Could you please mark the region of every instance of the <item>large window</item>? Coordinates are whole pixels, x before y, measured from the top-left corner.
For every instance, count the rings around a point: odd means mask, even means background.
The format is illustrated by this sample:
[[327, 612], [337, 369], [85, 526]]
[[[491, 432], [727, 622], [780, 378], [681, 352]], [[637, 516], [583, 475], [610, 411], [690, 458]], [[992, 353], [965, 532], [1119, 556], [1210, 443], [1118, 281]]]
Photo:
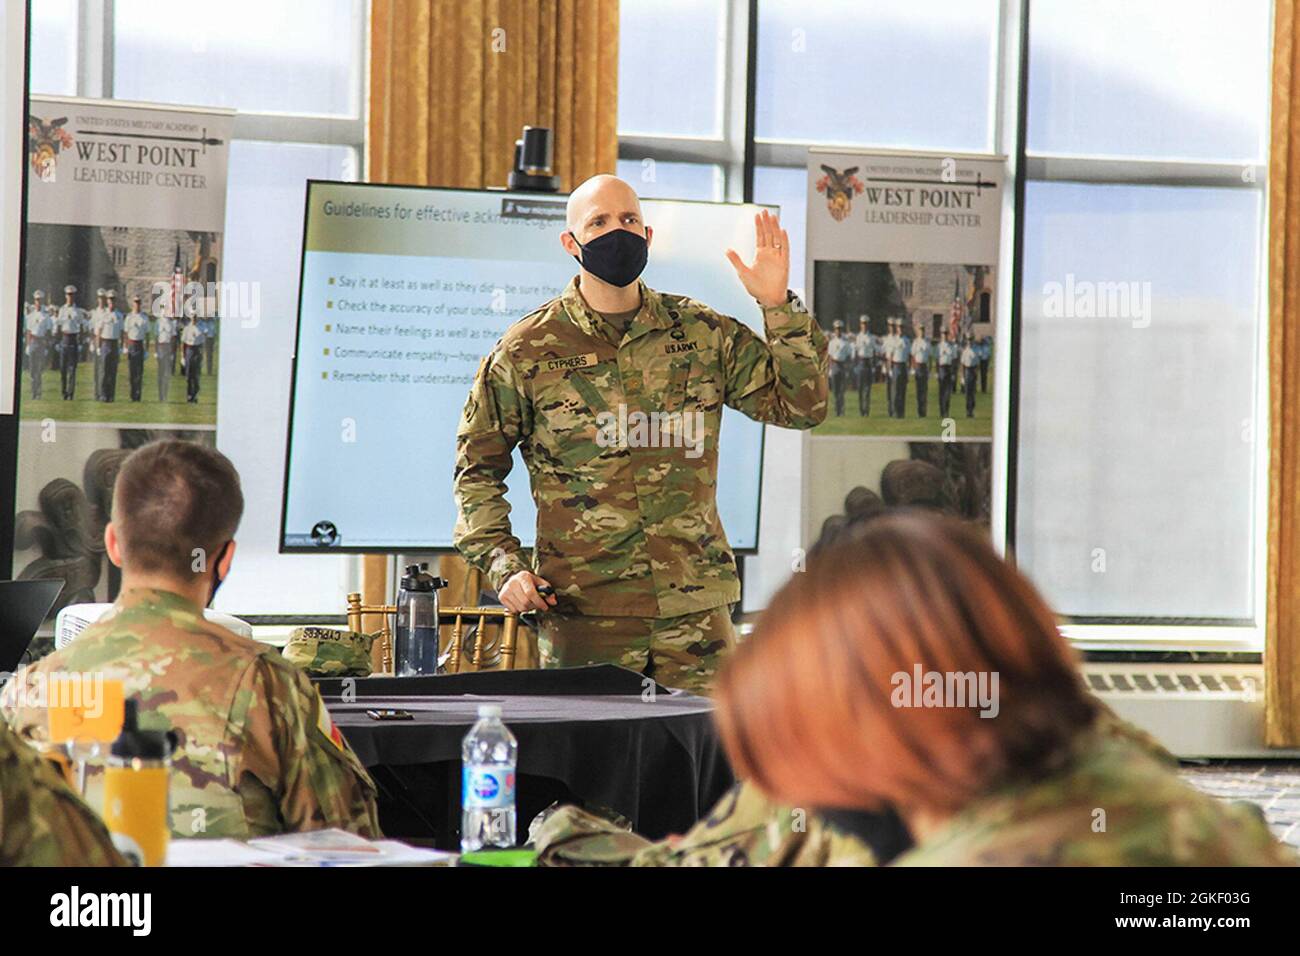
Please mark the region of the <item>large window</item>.
[[993, 147], [994, 57], [998, 3], [993, 0], [823, 0], [761, 0], [759, 12], [756, 136], [764, 141], [933, 149], [942, 151], [987, 152]]
[[[1271, 2], [1200, 0], [757, 0], [752, 38], [749, 0], [689, 4], [693, 20], [664, 27], [657, 11], [686, 4], [623, 0], [620, 94], [620, 170], [694, 164], [720, 170], [719, 198], [778, 203], [793, 246], [791, 285], [803, 291], [806, 148], [823, 145], [1009, 155], [1014, 170], [1022, 84], [1028, 84], [1019, 357], [1018, 416], [1011, 414], [1008, 365], [1001, 366], [995, 421], [995, 478], [1015, 496], [995, 491], [995, 533], [1071, 623], [1074, 638], [1259, 648], [1262, 638], [1263, 455], [1267, 426], [1262, 417], [1263, 254]], [[787, 508], [800, 483], [797, 436], [769, 428], [765, 481], [782, 486], [783, 515], [763, 514], [760, 555], [746, 559], [746, 609], [759, 608], [787, 573], [790, 548], [799, 545]], [[998, 341], [1010, 342], [1013, 216], [1007, 215]], [[648, 194], [703, 198], [690, 179], [661, 176]], [[663, 52], [678, 35], [692, 37], [690, 70]], [[722, 24], [720, 46], [708, 45], [705, 20]], [[752, 159], [752, 193], [744, 194], [747, 146]], [[1028, 59], [1021, 63], [1021, 28], [1029, 23]], [[753, 65], [753, 96], [747, 98], [746, 71]]]
[[1247, 625], [1219, 633], [1237, 639], [1261, 619], [1263, 452], [1268, 432], [1262, 414], [1263, 253], [1271, 3], [1261, 0], [1225, 4], [1211, 0], [1096, 0], [1087, 4], [1034, 0], [1030, 15], [1027, 191], [1025, 196], [1016, 535], [1017, 558], [1063, 613], [1082, 622], [1122, 624], [1150, 618], [1174, 636], [1173, 619], [1195, 625]]
[[1262, 197], [1256, 190], [1032, 181], [1026, 194], [1017, 557], [1066, 615], [1110, 618], [1177, 617], [1248, 621], [1253, 617], [1254, 416], [1259, 305], [1258, 286]]
[[621, 132], [690, 137], [714, 141], [722, 139], [726, 74], [726, 6], [725, 0], [621, 0], [620, 11], [619, 92], [619, 128]]
[[1028, 148], [1034, 154], [1254, 163], [1262, 160], [1267, 133], [1271, 4], [1268, 0], [1087, 0], [1035, 0], [1032, 6], [1030, 42]]
[[43, 0], [33, 5], [31, 87], [34, 92], [237, 109], [228, 180], [223, 280], [257, 284], [262, 315], [254, 327], [234, 322], [220, 334], [217, 444], [240, 469], [246, 505], [234, 570], [215, 602], [220, 609], [247, 616], [299, 613], [341, 613], [347, 590], [356, 588], [356, 559], [348, 556], [281, 556], [277, 546], [305, 184], [307, 178], [359, 179], [364, 145], [365, 48], [367, 4], [362, 0], [223, 0], [134, 0], [112, 4]]
[[[791, 287], [805, 293], [806, 149], [814, 145], [846, 145], [973, 152], [993, 152], [998, 136], [999, 3], [995, 0], [758, 0], [753, 24], [749, 0], [690, 2], [692, 20], [663, 27], [658, 10], [689, 5], [655, 0], [621, 0], [620, 97], [620, 170], [644, 195], [753, 201], [778, 205], [792, 244]], [[807, 545], [794, 518], [802, 487], [801, 434], [771, 427], [765, 432], [764, 487], [780, 491], [763, 495], [759, 554], [744, 558], [744, 610], [759, 610], [788, 576], [792, 552]], [[686, 189], [694, 183], [661, 175], [650, 184], [633, 177], [642, 168], [660, 170], [709, 164], [718, 170], [714, 195]], [[696, 54], [685, 67], [676, 60], [672, 38], [703, 32], [706, 20], [720, 25], [717, 46], [691, 41]], [[699, 124], [684, 129], [684, 115], [717, 115], [712, 127]], [[753, 160], [751, 194], [745, 192], [747, 144]], [[662, 105], [658, 113], [643, 105], [647, 98]]]
[[32, 92], [59, 95], [74, 95], [77, 90], [77, 0], [47, 0], [31, 4], [30, 35], [29, 85]]
[[[1020, 84], [1028, 83], [1022, 262], [1005, 242], [999, 333], [1012, 330], [1012, 264], [1021, 266], [1018, 415], [1011, 414], [1005, 367], [999, 379], [994, 468], [1016, 494], [995, 508], [995, 538], [1013, 544], [1018, 561], [1076, 626], [1071, 636], [1258, 645], [1262, 630], [1263, 394], [1264, 228], [1271, 3], [1266, 0], [1089, 0], [620, 0], [620, 172], [648, 196], [779, 203], [794, 246], [792, 287], [804, 289], [805, 149], [833, 145], [1015, 155]], [[246, 614], [333, 611], [356, 576], [352, 558], [279, 556], [276, 547], [304, 179], [359, 177], [364, 139], [365, 0], [235, 0], [219, 4], [197, 0], [42, 0], [32, 5], [32, 91], [236, 108], [227, 204], [225, 279], [260, 283], [262, 322], [222, 336], [218, 440], [243, 473], [248, 504], [236, 571], [218, 599], [223, 609]], [[759, 608], [788, 571], [790, 550], [801, 544], [787, 505], [800, 480], [797, 435], [770, 428], [765, 463], [768, 482], [790, 490], [765, 497], [760, 554], [746, 560], [746, 607]], [[1029, 22], [1028, 62], [1020, 63], [1020, 26]]]
[[360, 118], [364, 87], [364, 4], [353, 0], [228, 0], [216, 3], [193, 0], [132, 0], [114, 5], [113, 42], [113, 94], [116, 98], [233, 107], [237, 110]]
[[[732, 41], [737, 14], [729, 0], [620, 0], [619, 111], [620, 156], [618, 174], [633, 184], [643, 196], [709, 200], [740, 197], [745, 79], [742, 60], [737, 74], [736, 47]], [[741, 125], [736, 127], [738, 100]]]

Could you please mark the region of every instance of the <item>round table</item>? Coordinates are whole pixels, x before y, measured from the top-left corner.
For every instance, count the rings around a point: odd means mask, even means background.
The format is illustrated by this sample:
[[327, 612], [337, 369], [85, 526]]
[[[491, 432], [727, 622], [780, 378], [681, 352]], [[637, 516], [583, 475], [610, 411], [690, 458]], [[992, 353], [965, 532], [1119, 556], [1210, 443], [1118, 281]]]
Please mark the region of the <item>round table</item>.
[[[461, 741], [476, 719], [479, 704], [500, 703], [504, 721], [519, 742], [517, 840], [524, 842], [532, 816], [556, 800], [608, 807], [629, 818], [637, 832], [653, 840], [685, 831], [707, 811], [734, 782], [712, 722], [712, 704], [707, 698], [650, 684], [641, 674], [610, 665], [567, 669], [501, 672], [418, 678], [331, 679], [318, 682], [334, 721], [379, 784], [381, 825], [388, 836], [431, 839], [439, 847], [458, 847]], [[379, 721], [367, 716], [367, 710], [408, 710], [413, 719]]]

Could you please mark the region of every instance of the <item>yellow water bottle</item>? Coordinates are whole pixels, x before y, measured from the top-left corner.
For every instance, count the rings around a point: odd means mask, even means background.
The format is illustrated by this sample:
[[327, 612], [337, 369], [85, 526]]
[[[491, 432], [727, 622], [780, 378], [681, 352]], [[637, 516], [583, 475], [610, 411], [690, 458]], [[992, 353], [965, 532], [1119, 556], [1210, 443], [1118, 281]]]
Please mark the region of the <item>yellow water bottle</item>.
[[161, 866], [165, 861], [170, 833], [169, 802], [170, 758], [175, 745], [174, 733], [140, 730], [138, 723], [138, 701], [131, 699], [125, 701], [122, 732], [112, 745], [105, 769], [103, 795], [103, 818], [117, 846], [129, 857], [137, 857], [144, 866]]

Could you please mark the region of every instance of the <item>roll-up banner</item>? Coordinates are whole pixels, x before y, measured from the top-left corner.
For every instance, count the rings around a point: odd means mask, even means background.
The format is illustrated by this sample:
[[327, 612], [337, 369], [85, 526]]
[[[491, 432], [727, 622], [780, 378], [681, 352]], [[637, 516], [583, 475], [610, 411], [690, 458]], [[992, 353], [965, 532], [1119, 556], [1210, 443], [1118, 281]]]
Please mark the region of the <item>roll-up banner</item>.
[[829, 405], [826, 420], [814, 430], [808, 444], [804, 510], [811, 544], [834, 535], [846, 524], [892, 507], [921, 505], [988, 524], [990, 510], [996, 314], [1004, 158], [876, 151], [810, 151], [808, 160], [807, 273], [811, 308], [830, 340]]
[[220, 337], [237, 299], [220, 282], [232, 111], [55, 97], [31, 97], [29, 106], [26, 247], [22, 283], [22, 365], [14, 567], [19, 578], [59, 578], [67, 582], [55, 610], [71, 602], [112, 600], [117, 590], [116, 571], [105, 558], [102, 538], [117, 469], [131, 449], [160, 436], [215, 442]]

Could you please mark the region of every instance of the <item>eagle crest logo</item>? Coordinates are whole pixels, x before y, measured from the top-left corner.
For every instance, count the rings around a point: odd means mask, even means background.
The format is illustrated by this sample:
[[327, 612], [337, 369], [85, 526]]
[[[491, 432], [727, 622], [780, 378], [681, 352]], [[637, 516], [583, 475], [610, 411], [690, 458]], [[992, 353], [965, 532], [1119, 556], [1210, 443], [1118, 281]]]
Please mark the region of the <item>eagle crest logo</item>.
[[841, 172], [827, 165], [821, 165], [821, 169], [825, 174], [816, 181], [816, 190], [826, 196], [828, 210], [835, 221], [843, 221], [849, 214], [853, 197], [864, 192], [865, 184], [857, 177], [858, 167], [849, 167]]
[[60, 149], [70, 148], [73, 142], [73, 136], [63, 128], [68, 121], [67, 117], [56, 118], [48, 122], [32, 114], [29, 125], [28, 153], [33, 170], [43, 180], [52, 180]]

